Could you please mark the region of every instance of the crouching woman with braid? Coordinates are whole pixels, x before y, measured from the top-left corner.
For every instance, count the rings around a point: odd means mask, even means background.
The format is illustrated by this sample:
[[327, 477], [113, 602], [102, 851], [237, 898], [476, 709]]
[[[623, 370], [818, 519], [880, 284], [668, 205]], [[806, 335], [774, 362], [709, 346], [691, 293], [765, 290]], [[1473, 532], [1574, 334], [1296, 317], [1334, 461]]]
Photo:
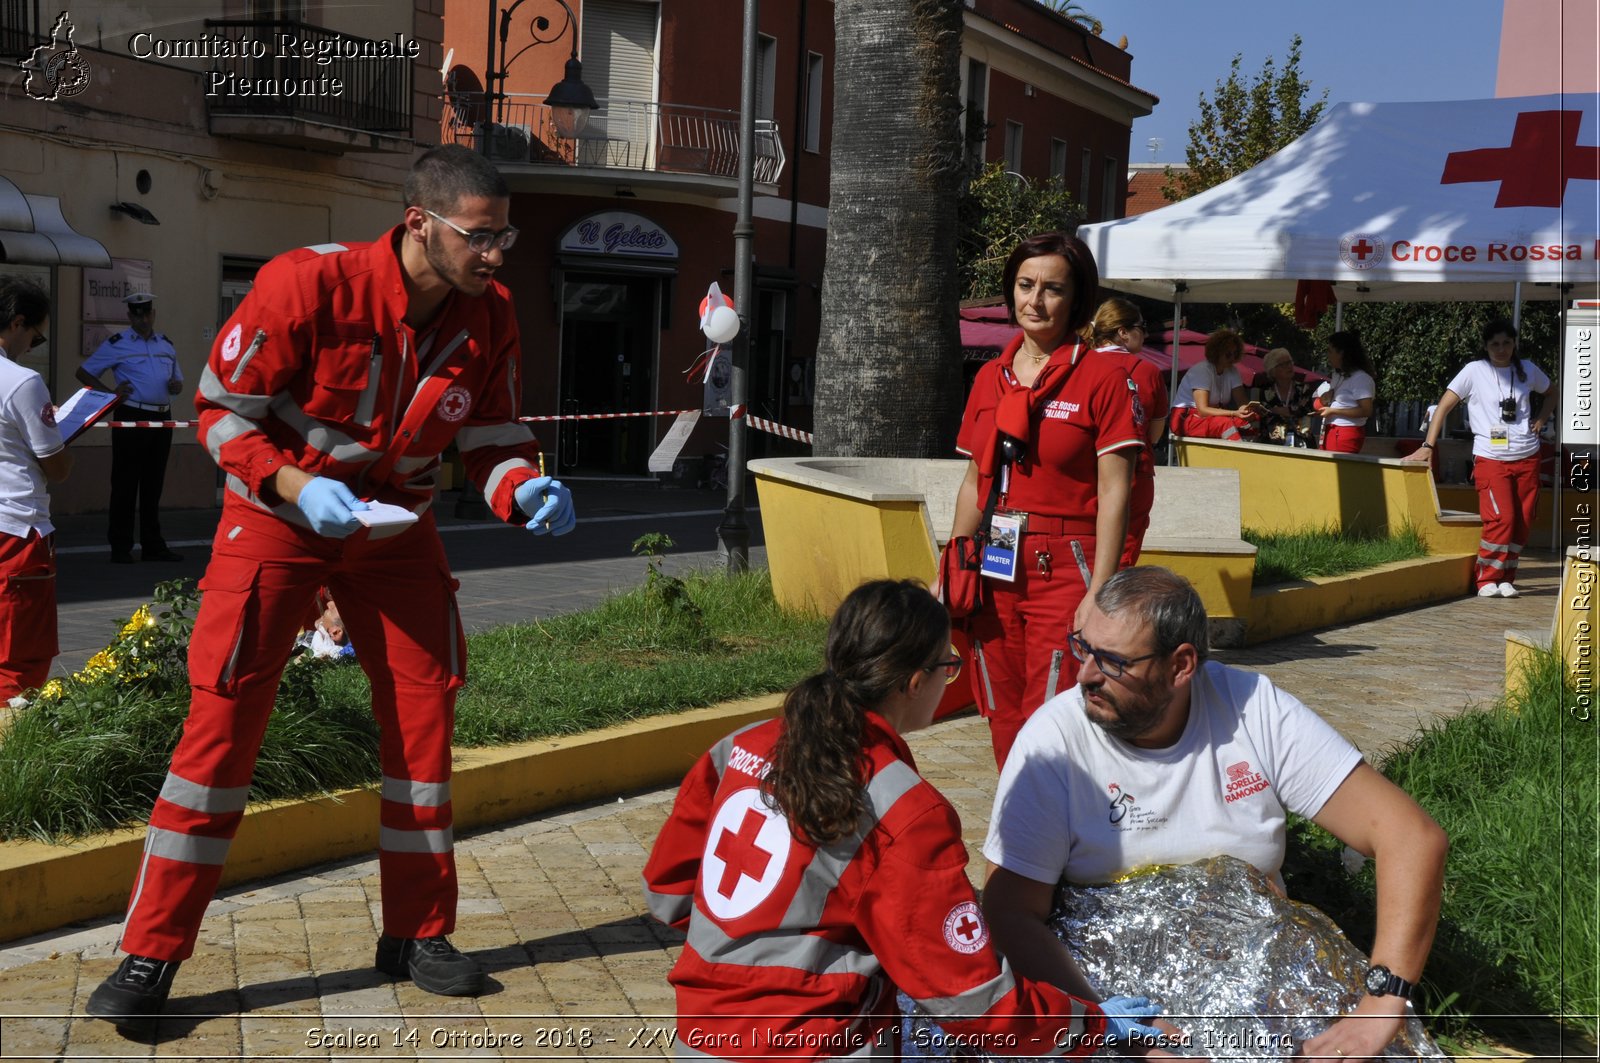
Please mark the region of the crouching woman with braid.
[[960, 661], [950, 649], [948, 617], [942, 605], [915, 581], [875, 581], [857, 588], [841, 605], [828, 632], [825, 670], [802, 681], [786, 697], [782, 717], [735, 731], [702, 756], [684, 781], [643, 873], [651, 913], [688, 935], [671, 977], [678, 997], [678, 1056], [734, 1060], [898, 1057], [896, 988], [918, 1001], [965, 1048], [1021, 1056], [1081, 1055], [1155, 1029], [1139, 1023], [1159, 1011], [1143, 998], [1121, 997], [1092, 1005], [1045, 984], [1017, 978], [990, 945], [989, 931], [964, 868], [968, 859], [953, 806], [919, 775], [903, 734], [927, 726]]

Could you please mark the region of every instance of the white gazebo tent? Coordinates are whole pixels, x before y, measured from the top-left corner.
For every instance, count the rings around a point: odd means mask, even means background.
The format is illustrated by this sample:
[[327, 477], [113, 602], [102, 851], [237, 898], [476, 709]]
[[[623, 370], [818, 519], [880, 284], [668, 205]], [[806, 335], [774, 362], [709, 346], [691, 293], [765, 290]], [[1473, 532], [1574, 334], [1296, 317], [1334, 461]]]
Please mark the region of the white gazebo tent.
[[1600, 135], [1593, 93], [1469, 101], [1334, 105], [1310, 132], [1259, 165], [1199, 195], [1135, 218], [1083, 226], [1078, 232], [1095, 254], [1104, 284], [1157, 299], [1178, 295], [1189, 301], [1284, 302], [1294, 299], [1298, 281], [1327, 281], [1340, 302], [1392, 300], [1493, 300], [1514, 298], [1514, 285], [1523, 285], [1523, 298], [1560, 298], [1563, 285], [1600, 286]]
[[[1253, 168], [1198, 195], [1138, 217], [1080, 227], [1079, 236], [1091, 247], [1106, 287], [1174, 301], [1174, 322], [1181, 322], [1184, 302], [1291, 302], [1305, 281], [1339, 301], [1507, 300], [1600, 298], [1600, 94], [1567, 94], [1465, 101], [1336, 105], [1303, 137]], [[1176, 359], [1171, 387], [1177, 389]]]

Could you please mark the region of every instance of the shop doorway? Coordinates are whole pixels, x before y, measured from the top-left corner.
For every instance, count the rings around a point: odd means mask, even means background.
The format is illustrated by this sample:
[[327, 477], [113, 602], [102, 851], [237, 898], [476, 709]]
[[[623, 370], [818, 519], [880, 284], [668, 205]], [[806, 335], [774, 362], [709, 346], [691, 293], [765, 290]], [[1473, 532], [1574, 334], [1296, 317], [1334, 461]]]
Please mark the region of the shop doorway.
[[[641, 412], [655, 408], [660, 282], [657, 278], [569, 272], [562, 279], [560, 408], [563, 415]], [[647, 475], [647, 460], [655, 444], [655, 417], [628, 417], [615, 419], [559, 422], [557, 454], [559, 472], [568, 475]]]

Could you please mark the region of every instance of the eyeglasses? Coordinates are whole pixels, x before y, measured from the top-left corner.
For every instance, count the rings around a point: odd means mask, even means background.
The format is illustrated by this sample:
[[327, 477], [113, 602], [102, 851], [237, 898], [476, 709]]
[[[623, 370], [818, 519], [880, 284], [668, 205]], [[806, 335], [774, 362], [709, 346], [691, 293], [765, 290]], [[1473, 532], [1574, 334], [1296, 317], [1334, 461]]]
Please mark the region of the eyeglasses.
[[469, 231], [431, 210], [424, 208], [424, 213], [444, 224], [462, 236], [466, 241], [469, 250], [480, 255], [486, 254], [492, 249], [509, 250], [514, 244], [520, 231], [511, 225], [497, 232], [485, 229]]
[[47, 335], [40, 329], [34, 328], [35, 336], [29, 347], [29, 351], [35, 349], [47, 343], [48, 341]]
[[131, 304], [128, 309], [129, 314], [136, 316], [142, 316], [149, 315], [153, 309], [150, 304]]
[[1145, 321], [1135, 321], [1123, 327], [1129, 330], [1133, 330], [1136, 329], [1140, 331], [1148, 331]]
[[1079, 635], [1075, 633], [1068, 637], [1069, 646], [1075, 658], [1081, 663], [1093, 658], [1100, 671], [1110, 678], [1121, 678], [1128, 667], [1143, 661], [1164, 655], [1157, 652], [1129, 658], [1107, 651], [1094, 648]]
[[942, 667], [945, 671], [945, 680], [946, 686], [954, 682], [960, 674], [963, 662], [961, 656], [953, 654], [951, 657], [939, 660], [928, 666], [923, 670], [931, 672]]

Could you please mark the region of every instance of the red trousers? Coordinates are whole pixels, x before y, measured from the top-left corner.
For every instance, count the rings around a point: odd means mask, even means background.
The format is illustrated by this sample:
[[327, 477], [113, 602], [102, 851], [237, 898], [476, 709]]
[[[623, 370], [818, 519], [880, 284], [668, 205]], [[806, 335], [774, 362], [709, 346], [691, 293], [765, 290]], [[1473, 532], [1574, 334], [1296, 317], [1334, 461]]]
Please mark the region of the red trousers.
[[1129, 517], [1123, 552], [1119, 564], [1119, 569], [1135, 566], [1142, 550], [1142, 544], [1150, 523], [1154, 497], [1154, 462], [1147, 448], [1142, 450], [1134, 474], [1129, 500]]
[[1323, 433], [1322, 448], [1325, 452], [1342, 453], [1360, 453], [1367, 433], [1365, 426], [1348, 426], [1328, 425]]
[[155, 807], [123, 934], [123, 951], [165, 960], [182, 960], [191, 955], [206, 906], [219, 883], [227, 851], [244, 813], [251, 777], [292, 641], [322, 585], [330, 587], [371, 684], [373, 712], [381, 728], [380, 752], [382, 772], [379, 853], [384, 933], [404, 937], [435, 936], [453, 931], [457, 891], [451, 823], [450, 780], [455, 694], [465, 673], [465, 643], [454, 599], [455, 586], [430, 514], [400, 534], [374, 540], [365, 529], [341, 541], [304, 532], [229, 494], [201, 588], [203, 593], [189, 652], [192, 706]]
[[56, 593], [56, 572], [53, 535], [40, 536], [35, 530], [26, 539], [0, 532], [0, 703], [45, 683], [51, 662], [58, 652]]
[[1475, 574], [1475, 586], [1515, 581], [1520, 555], [1526, 544], [1534, 520], [1538, 502], [1540, 456], [1535, 454], [1521, 459], [1502, 461], [1479, 456], [1474, 458], [1473, 477], [1478, 492], [1483, 528]]
[[1173, 407], [1169, 426], [1174, 435], [1202, 438], [1217, 438], [1236, 441], [1242, 439], [1245, 432], [1253, 423], [1249, 418], [1237, 416], [1200, 416], [1193, 407]]
[[[1046, 535], [1030, 532], [1023, 535], [1014, 582], [984, 579], [986, 603], [967, 628], [972, 646], [971, 682], [976, 702], [989, 721], [997, 766], [1002, 767], [1020, 728], [1042, 703], [1075, 685], [1079, 664], [1067, 645], [1075, 613], [1088, 590], [1071, 548], [1073, 540], [1081, 544], [1090, 572], [1093, 568], [1095, 538], [1092, 534]], [[1047, 555], [1042, 566], [1039, 554]]]

